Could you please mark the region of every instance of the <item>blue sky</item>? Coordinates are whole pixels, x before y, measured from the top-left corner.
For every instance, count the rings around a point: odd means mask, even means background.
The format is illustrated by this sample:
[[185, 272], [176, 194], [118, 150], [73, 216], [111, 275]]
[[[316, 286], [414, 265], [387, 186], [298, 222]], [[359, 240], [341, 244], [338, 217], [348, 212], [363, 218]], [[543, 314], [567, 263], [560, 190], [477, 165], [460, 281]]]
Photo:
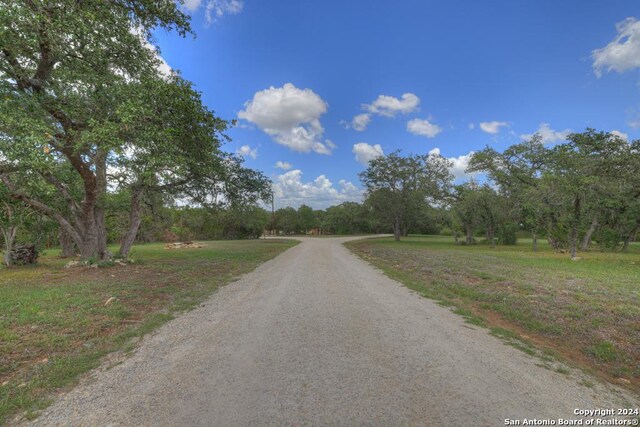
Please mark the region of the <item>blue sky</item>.
[[561, 142], [568, 131], [583, 131], [586, 127], [619, 132], [630, 139], [640, 138], [640, 21], [638, 1], [553, 0], [507, 1], [421, 1], [187, 0], [182, 8], [191, 14], [196, 37], [179, 38], [175, 33], [156, 32], [163, 59], [201, 90], [205, 103], [221, 117], [238, 120], [238, 125], [228, 133], [234, 139], [224, 149], [244, 154], [247, 166], [261, 170], [275, 182], [276, 206], [307, 204], [318, 208], [362, 197], [358, 174], [374, 156], [401, 148], [406, 153], [425, 153], [435, 150], [453, 161], [458, 181], [467, 179], [463, 172], [469, 153], [489, 145], [500, 150], [539, 130], [550, 144]]

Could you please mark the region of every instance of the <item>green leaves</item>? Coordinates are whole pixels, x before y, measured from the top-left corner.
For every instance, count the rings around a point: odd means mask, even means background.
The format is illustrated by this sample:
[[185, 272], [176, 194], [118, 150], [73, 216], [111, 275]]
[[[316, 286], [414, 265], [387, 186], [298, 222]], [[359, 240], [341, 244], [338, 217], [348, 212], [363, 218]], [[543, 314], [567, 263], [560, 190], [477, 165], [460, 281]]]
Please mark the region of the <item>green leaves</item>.
[[243, 167], [240, 160], [220, 150], [229, 123], [215, 116], [202, 102], [200, 95], [189, 82], [176, 75], [160, 76], [151, 31], [158, 26], [184, 35], [190, 31], [189, 18], [174, 1], [137, 0], [88, 1], [62, 0], [53, 3], [45, 0], [3, 1], [0, 14], [0, 177], [13, 194], [33, 208], [55, 219], [74, 238], [84, 256], [102, 256], [106, 251], [104, 207], [107, 192], [119, 189], [138, 194], [142, 192], [190, 199], [200, 203], [236, 205], [251, 204], [270, 195], [270, 182], [261, 174]]
[[470, 170], [487, 172], [492, 180], [499, 186], [503, 195], [510, 198], [520, 211], [520, 221], [529, 230], [535, 233], [544, 231], [558, 249], [570, 243], [575, 249], [579, 234], [585, 234], [593, 221], [601, 227], [613, 227], [619, 230], [617, 241], [626, 238], [638, 228], [637, 224], [640, 220], [633, 214], [635, 205], [640, 203], [639, 181], [637, 171], [640, 167], [639, 142], [628, 143], [615, 134], [588, 129], [584, 132], [570, 134], [566, 143], [548, 147], [543, 145], [538, 134], [530, 140], [511, 146], [501, 154], [489, 147], [475, 154], [470, 163]]
[[413, 223], [422, 205], [441, 203], [449, 191], [453, 177], [449, 170], [451, 163], [439, 155], [422, 155], [400, 156], [400, 151], [395, 151], [386, 156], [378, 157], [370, 162], [367, 169], [360, 174], [360, 178], [367, 190], [367, 202], [377, 214], [378, 217], [393, 225], [398, 239], [400, 228], [406, 228]]

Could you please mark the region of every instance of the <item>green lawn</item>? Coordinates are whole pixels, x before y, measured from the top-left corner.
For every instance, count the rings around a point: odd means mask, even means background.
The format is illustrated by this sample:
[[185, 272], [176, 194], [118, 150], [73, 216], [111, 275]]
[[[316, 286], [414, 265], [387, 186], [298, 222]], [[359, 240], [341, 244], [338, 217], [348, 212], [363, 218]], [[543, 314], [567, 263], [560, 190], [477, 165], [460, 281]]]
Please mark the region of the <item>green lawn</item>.
[[57, 257], [58, 251], [53, 250], [41, 258], [38, 266], [0, 269], [0, 425], [11, 415], [24, 412], [29, 416], [48, 405], [51, 392], [74, 384], [80, 374], [99, 365], [103, 356], [115, 350], [131, 350], [136, 339], [170, 319], [178, 312], [192, 308], [221, 286], [298, 243], [290, 240], [207, 241], [207, 248], [166, 250], [161, 243], [133, 247], [132, 259], [140, 261], [131, 265], [100, 268], [78, 267], [64, 270], [67, 261]]
[[523, 349], [530, 349], [532, 344], [550, 354], [558, 355], [620, 384], [640, 391], [640, 245], [633, 244], [629, 253], [603, 253], [595, 250], [579, 254], [582, 260], [572, 261], [567, 254], [553, 253], [545, 243], [534, 254], [529, 240], [523, 239], [515, 246], [500, 246], [493, 249], [483, 244], [468, 246], [454, 244], [452, 237], [434, 236], [414, 236], [395, 243], [391, 238], [360, 240], [346, 244], [350, 249], [388, 274], [425, 296], [456, 307], [458, 312], [469, 317], [471, 322], [489, 326], [497, 335], [517, 337]]

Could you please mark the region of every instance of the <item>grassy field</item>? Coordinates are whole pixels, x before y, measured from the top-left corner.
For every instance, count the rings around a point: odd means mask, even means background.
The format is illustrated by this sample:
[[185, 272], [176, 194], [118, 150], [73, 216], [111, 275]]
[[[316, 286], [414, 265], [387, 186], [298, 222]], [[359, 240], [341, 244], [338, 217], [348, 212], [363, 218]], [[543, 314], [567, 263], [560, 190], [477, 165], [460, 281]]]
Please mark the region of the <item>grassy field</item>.
[[570, 361], [607, 379], [640, 392], [640, 245], [634, 244], [628, 253], [604, 253], [593, 251], [579, 254], [582, 259], [574, 262], [565, 254], [556, 254], [543, 244], [537, 253], [532, 252], [530, 241], [523, 240], [516, 246], [499, 247], [492, 249], [485, 245], [464, 246], [454, 244], [451, 237], [433, 236], [415, 236], [395, 242], [390, 238], [361, 240], [347, 243], [348, 247], [363, 258], [380, 268], [388, 275], [425, 296], [456, 307], [456, 311], [469, 318], [469, 322], [490, 327], [493, 333], [507, 339], [522, 350], [533, 353], [535, 348], [542, 349], [543, 354]]
[[129, 351], [139, 337], [170, 319], [177, 313], [195, 306], [222, 285], [296, 244], [291, 240], [207, 241], [207, 248], [165, 250], [161, 244], [135, 246], [132, 258], [140, 262], [128, 265], [99, 268], [80, 267], [63, 269], [68, 260], [59, 259], [55, 250], [43, 257], [37, 266], [6, 269], [0, 269], [0, 426], [10, 415], [26, 411], [27, 417], [49, 404], [52, 392], [73, 385], [80, 374], [99, 365], [104, 355], [117, 350]]

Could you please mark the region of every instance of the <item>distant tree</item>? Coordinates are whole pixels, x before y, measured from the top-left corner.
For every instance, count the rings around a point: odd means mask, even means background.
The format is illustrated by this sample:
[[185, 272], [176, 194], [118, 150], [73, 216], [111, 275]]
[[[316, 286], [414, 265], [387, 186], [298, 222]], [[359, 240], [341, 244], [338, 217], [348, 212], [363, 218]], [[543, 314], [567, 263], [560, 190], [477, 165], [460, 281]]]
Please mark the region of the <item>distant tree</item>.
[[481, 221], [479, 214], [480, 204], [478, 190], [479, 185], [474, 180], [460, 185], [456, 185], [452, 194], [452, 210], [457, 220], [456, 223], [459, 224], [465, 234], [465, 244], [470, 245], [474, 243], [474, 234]]
[[313, 209], [307, 205], [303, 204], [298, 208], [297, 213], [297, 232], [303, 234], [307, 232], [313, 228], [319, 225], [316, 221], [317, 217]]
[[245, 206], [221, 211], [219, 214], [223, 227], [223, 238], [236, 239], [259, 238], [263, 233], [270, 220], [270, 215], [263, 209], [257, 206]]
[[[578, 249], [586, 250], [592, 237], [606, 219], [610, 240], [617, 242], [638, 231], [633, 224], [635, 205], [640, 196], [637, 172], [640, 163], [639, 142], [629, 144], [615, 134], [588, 129], [584, 132], [569, 134], [568, 142], [551, 147], [544, 146], [539, 134], [530, 140], [510, 147], [501, 154], [489, 147], [475, 154], [470, 163], [470, 171], [486, 171], [494, 182], [500, 186], [502, 194], [507, 196], [520, 207], [520, 222], [534, 234], [534, 247], [538, 235], [543, 229], [552, 247], [556, 249], [568, 249], [572, 257], [576, 256]], [[617, 221], [624, 216], [624, 212], [628, 213], [630, 221]]]
[[492, 248], [495, 245], [496, 232], [504, 226], [506, 217], [506, 213], [504, 207], [504, 197], [502, 197], [492, 188], [487, 183], [479, 186], [475, 189], [476, 193], [476, 205], [478, 209], [477, 214], [481, 224], [485, 230], [486, 238]]
[[386, 156], [378, 157], [370, 162], [366, 170], [359, 175], [366, 189], [367, 201], [374, 210], [377, 216], [392, 226], [395, 240], [399, 241], [401, 237], [415, 220], [420, 208], [425, 204], [433, 204], [441, 202], [449, 189], [453, 178], [449, 170], [451, 163], [440, 155], [413, 155], [405, 157], [400, 156], [400, 152], [396, 151]]
[[368, 209], [361, 204], [354, 202], [344, 202], [344, 203], [327, 208], [324, 216], [323, 227], [331, 233], [340, 234], [348, 234], [367, 233], [372, 231], [371, 221]]
[[441, 207], [436, 208], [427, 204], [423, 204], [419, 211], [413, 226], [410, 231], [411, 233], [426, 234], [439, 234], [445, 223], [445, 210]]
[[292, 234], [297, 232], [298, 228], [298, 218], [297, 211], [293, 208], [287, 207], [276, 210], [275, 214], [275, 218], [276, 230], [277, 230], [285, 234]]

